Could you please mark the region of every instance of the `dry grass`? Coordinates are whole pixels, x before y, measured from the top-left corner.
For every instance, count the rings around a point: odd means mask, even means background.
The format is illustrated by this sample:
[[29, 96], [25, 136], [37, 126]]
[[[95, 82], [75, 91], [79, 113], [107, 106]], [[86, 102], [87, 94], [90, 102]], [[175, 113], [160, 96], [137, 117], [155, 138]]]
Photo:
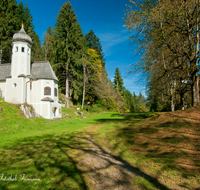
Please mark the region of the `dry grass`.
[[[96, 139], [101, 146], [108, 147], [115, 154], [128, 161], [133, 166], [149, 175], [158, 179], [160, 183], [171, 189], [196, 189], [200, 188], [200, 114], [200, 108], [198, 107], [183, 111], [177, 111], [173, 113], [160, 113], [160, 115], [154, 116], [136, 124], [134, 123], [135, 119], [138, 119], [138, 116], [130, 115], [126, 116], [125, 122], [115, 125], [122, 127], [117, 130], [111, 130], [104, 133], [104, 135], [99, 135], [97, 130], [96, 133]], [[137, 188], [141, 189], [145, 188], [138, 185]], [[159, 185], [154, 187], [155, 189], [159, 189]], [[146, 184], [145, 180], [141, 183]], [[147, 188], [150, 188], [148, 183]], [[129, 153], [130, 157], [126, 155]]]

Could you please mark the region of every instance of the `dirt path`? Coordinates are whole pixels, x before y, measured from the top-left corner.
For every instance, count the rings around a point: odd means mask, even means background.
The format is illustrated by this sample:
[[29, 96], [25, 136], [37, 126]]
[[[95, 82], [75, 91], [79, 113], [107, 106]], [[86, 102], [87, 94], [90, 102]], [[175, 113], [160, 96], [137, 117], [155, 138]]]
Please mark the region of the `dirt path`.
[[[151, 183], [154, 187], [154, 189], [169, 189], [165, 185], [161, 184], [156, 178], [152, 177], [145, 173], [141, 171], [137, 168], [130, 165], [127, 161], [123, 160], [119, 157], [114, 155], [107, 149], [102, 147], [94, 141], [91, 137], [87, 136], [83, 137], [76, 137], [79, 142], [79, 147], [80, 148], [76, 147], [77, 153], [77, 168], [85, 173], [83, 177], [89, 182], [89, 189], [102, 190], [102, 189], [111, 190], [127, 190], [144, 189], [149, 188], [142, 184], [141, 183], [141, 188], [138, 184], [133, 182], [138, 179], [138, 177], [144, 178]], [[135, 185], [137, 184], [137, 188]]]
[[90, 148], [84, 150], [87, 150], [82, 154], [82, 158], [79, 164], [80, 169], [84, 169], [85, 172], [87, 172], [91, 188], [92, 189], [98, 189], [96, 190], [105, 189], [134, 189], [131, 184], [133, 184], [130, 182], [134, 179], [135, 175], [136, 174], [133, 174], [129, 171], [123, 168], [126, 166], [120, 161], [114, 158], [111, 154], [95, 144], [95, 143], [92, 139], [88, 138], [85, 139], [90, 143]]

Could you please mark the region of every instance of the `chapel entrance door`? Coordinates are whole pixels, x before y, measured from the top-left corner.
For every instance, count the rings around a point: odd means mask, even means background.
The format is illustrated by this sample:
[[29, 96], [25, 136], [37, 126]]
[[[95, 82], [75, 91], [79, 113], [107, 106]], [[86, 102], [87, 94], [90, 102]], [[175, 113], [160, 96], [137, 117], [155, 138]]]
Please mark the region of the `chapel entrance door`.
[[57, 108], [56, 106], [54, 109], [54, 118], [56, 116], [56, 112]]

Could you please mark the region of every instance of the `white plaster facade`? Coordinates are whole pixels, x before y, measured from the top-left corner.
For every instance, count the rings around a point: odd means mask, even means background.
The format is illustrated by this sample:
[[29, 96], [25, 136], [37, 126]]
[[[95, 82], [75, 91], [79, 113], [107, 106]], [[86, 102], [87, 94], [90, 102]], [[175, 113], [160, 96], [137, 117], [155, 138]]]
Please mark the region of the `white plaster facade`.
[[43, 117], [47, 119], [60, 118], [61, 116], [61, 105], [58, 101], [58, 80], [50, 65], [49, 61], [43, 62], [36, 62], [31, 64], [31, 38], [27, 35], [22, 27], [20, 31], [13, 36], [13, 43], [11, 64], [4, 64], [0, 65], [0, 89], [2, 93], [2, 96], [6, 102], [17, 104], [22, 104], [26, 103], [32, 105], [36, 113]]

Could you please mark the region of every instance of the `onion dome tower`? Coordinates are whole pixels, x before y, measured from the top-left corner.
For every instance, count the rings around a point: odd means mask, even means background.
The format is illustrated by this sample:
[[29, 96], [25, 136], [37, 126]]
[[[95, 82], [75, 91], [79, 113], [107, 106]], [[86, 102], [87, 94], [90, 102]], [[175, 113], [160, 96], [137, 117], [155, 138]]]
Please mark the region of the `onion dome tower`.
[[30, 71], [31, 53], [31, 47], [32, 41], [31, 37], [27, 35], [23, 27], [23, 23], [22, 26], [21, 30], [13, 35], [13, 44], [12, 51], [11, 70], [11, 76], [12, 78], [16, 78], [20, 75], [21, 77], [22, 75], [25, 76], [30, 75]]

